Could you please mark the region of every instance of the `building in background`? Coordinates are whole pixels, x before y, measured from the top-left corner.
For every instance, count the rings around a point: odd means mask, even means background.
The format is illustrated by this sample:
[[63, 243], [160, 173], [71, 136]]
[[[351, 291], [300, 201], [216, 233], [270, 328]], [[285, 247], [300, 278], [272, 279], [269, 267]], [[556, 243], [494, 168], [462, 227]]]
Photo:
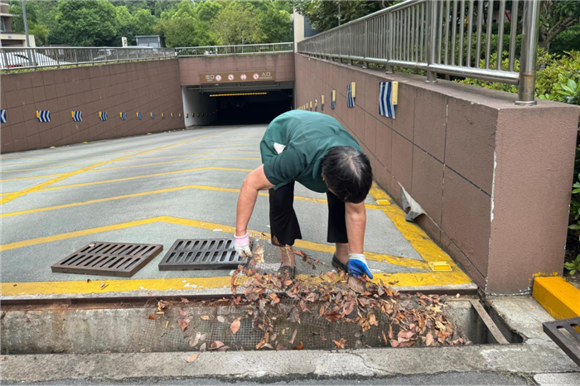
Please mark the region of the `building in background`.
[[137, 35], [136, 38], [136, 42], [137, 46], [142, 47], [147, 47], [160, 48], [165, 47], [164, 38], [159, 35]]
[[[12, 25], [12, 17], [20, 17], [20, 15], [10, 14], [9, 11], [9, 6], [7, 1], [0, 1], [0, 46], [5, 47], [26, 47], [26, 35], [21, 33], [17, 33], [13, 32]], [[34, 35], [29, 35], [30, 45], [32, 47], [36, 47]]]
[[309, 19], [298, 13], [298, 12], [294, 11], [292, 15], [293, 24], [294, 38], [295, 52], [297, 48], [297, 43], [305, 39], [313, 36], [319, 33], [319, 32], [311, 27], [311, 23]]

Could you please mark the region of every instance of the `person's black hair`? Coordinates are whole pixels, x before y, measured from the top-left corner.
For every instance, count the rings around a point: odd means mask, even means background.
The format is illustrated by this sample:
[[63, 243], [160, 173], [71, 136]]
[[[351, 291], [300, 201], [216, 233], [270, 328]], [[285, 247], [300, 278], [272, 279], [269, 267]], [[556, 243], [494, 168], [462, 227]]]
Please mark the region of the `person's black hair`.
[[346, 202], [359, 203], [364, 201], [372, 185], [373, 178], [371, 165], [367, 156], [353, 147], [347, 146], [340, 146], [336, 147], [332, 147], [324, 157], [322, 163], [322, 174], [328, 188], [340, 199]]

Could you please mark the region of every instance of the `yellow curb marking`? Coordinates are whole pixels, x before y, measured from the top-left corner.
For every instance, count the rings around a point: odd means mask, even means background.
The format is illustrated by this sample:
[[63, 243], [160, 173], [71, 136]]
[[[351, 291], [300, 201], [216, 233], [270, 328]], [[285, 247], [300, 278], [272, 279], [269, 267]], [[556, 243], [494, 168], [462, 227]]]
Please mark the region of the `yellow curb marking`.
[[561, 277], [537, 277], [534, 281], [532, 295], [550, 315], [557, 319], [564, 319], [580, 317], [580, 289], [578, 289], [566, 281]]

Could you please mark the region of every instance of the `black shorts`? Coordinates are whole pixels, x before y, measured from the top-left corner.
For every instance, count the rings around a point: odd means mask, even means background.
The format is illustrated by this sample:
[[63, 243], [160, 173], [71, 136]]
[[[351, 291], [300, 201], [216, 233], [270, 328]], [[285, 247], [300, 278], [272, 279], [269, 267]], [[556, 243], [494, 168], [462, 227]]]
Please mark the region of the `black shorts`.
[[[294, 194], [294, 182], [277, 189], [279, 190], [270, 189], [269, 193], [270, 215], [270, 223], [272, 238], [272, 244], [277, 245], [293, 245], [296, 239], [302, 239], [299, 223], [295, 212], [293, 208]], [[348, 243], [345, 218], [345, 203], [332, 193], [327, 191], [328, 211], [329, 209], [328, 221], [327, 242], [332, 243]], [[313, 219], [313, 221], [318, 221], [318, 219]]]

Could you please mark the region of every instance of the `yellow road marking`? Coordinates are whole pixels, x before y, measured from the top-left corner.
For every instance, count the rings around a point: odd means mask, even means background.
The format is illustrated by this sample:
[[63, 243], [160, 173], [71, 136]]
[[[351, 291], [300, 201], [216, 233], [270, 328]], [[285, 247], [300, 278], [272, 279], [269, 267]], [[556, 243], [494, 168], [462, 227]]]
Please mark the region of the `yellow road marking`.
[[179, 145], [196, 141], [223, 133], [222, 131], [218, 133], [210, 134], [168, 145], [120, 157], [107, 161], [100, 162], [96, 164], [79, 169], [75, 171], [63, 174], [53, 179], [9, 195], [0, 199], [0, 205], [4, 204], [25, 195], [61, 181], [65, 179], [88, 171], [95, 168], [129, 158], [173, 147]]
[[[129, 159], [122, 160], [118, 162], [124, 162], [140, 160], [155, 159], [162, 159], [184, 157], [189, 157], [201, 155], [210, 155], [218, 153], [260, 153], [257, 151], [240, 151], [228, 150], [226, 151], [207, 152], [197, 153], [193, 153], [186, 155], [157, 156], [155, 157], [144, 157]], [[0, 173], [13, 173], [18, 172], [40, 170], [56, 168], [70, 166], [74, 166], [88, 164], [94, 161], [87, 161], [87, 162], [67, 164], [61, 164], [49, 166], [46, 166], [38, 168], [20, 169], [0, 171]]]
[[225, 160], [223, 159], [232, 160], [261, 160], [261, 158], [249, 157], [223, 157], [218, 158], [200, 158], [184, 160], [174, 161], [170, 161], [157, 163], [143, 164], [128, 166], [113, 167], [109, 168], [95, 169], [88, 172], [97, 172], [114, 170], [135, 168], [162, 165], [180, 163], [195, 161], [208, 160]]
[[[190, 277], [159, 279], [140, 279], [118, 280], [98, 279], [87, 283], [87, 280], [73, 281], [31, 282], [22, 282], [0, 283], [0, 293], [4, 296], [74, 294], [96, 294], [141, 291], [157, 291], [178, 290], [191, 291], [192, 296], [200, 289], [230, 288], [231, 276], [208, 277]], [[471, 284], [471, 282], [458, 281], [456, 277], [447, 273], [397, 273], [389, 274], [375, 273], [373, 281], [377, 282], [381, 281], [392, 288], [403, 287], [412, 287]], [[313, 279], [310, 275], [299, 274], [295, 276], [299, 280]], [[102, 282], [107, 284], [101, 289]], [[195, 285], [195, 290], [191, 287]]]
[[[411, 245], [427, 263], [442, 262], [448, 263], [452, 270], [451, 272], [445, 272], [446, 277], [454, 276], [453, 282], [457, 282], [472, 283], [471, 279], [458, 267], [448, 254], [441, 249], [436, 243], [432, 241], [426, 233], [418, 225], [406, 221], [405, 216], [405, 212], [396, 205], [378, 205], [381, 209], [389, 218], [404, 237], [408, 240]], [[382, 200], [392, 201], [391, 197], [374, 183], [369, 193], [378, 203]], [[438, 272], [437, 275], [443, 274], [443, 272]]]
[[[172, 161], [157, 163], [143, 164], [128, 166], [124, 166], [109, 168], [97, 169], [86, 171], [90, 173], [113, 170], [126, 169], [136, 168], [150, 166], [179, 163], [208, 160], [239, 160], [237, 159], [246, 160], [261, 160], [260, 158], [248, 157], [219, 157], [215, 158], [195, 158], [184, 160], [176, 161]], [[63, 175], [62, 173], [60, 174], [56, 174], [36, 176], [5, 179], [0, 180], [0, 182], [30, 179], [48, 177], [59, 176]], [[38, 190], [44, 190], [43, 188]]]
[[[187, 185], [183, 186], [143, 192], [98, 199], [54, 206], [44, 207], [9, 213], [1, 213], [0, 218], [28, 214], [36, 213], [55, 210], [86, 205], [118, 200], [135, 197], [138, 197], [171, 192], [189, 189], [194, 189], [216, 191], [222, 192], [239, 193], [239, 189], [219, 187], [200, 185]], [[296, 196], [295, 200], [307, 201], [311, 202], [326, 203], [326, 200], [320, 199]], [[382, 207], [374, 205], [364, 205], [369, 209], [377, 209], [382, 210]], [[268, 196], [268, 192], [260, 192], [259, 196]], [[94, 183], [85, 183], [89, 185]], [[77, 184], [83, 186], [86, 184]]]
[[[209, 230], [220, 229], [224, 232], [234, 234], [235, 228], [231, 226], [204, 221], [186, 219], [169, 216], [158, 216], [158, 217], [101, 227], [49, 236], [7, 244], [0, 246], [0, 251], [10, 250], [35, 245], [100, 233], [160, 222], [197, 228]], [[370, 260], [418, 269], [429, 270], [428, 265], [423, 261], [377, 253], [365, 252], [366, 257]], [[331, 245], [321, 244], [303, 240], [296, 240], [295, 247], [299, 249], [304, 249], [326, 253], [330, 254], [334, 253], [335, 248]], [[251, 233], [269, 238], [269, 234], [252, 230]]]

